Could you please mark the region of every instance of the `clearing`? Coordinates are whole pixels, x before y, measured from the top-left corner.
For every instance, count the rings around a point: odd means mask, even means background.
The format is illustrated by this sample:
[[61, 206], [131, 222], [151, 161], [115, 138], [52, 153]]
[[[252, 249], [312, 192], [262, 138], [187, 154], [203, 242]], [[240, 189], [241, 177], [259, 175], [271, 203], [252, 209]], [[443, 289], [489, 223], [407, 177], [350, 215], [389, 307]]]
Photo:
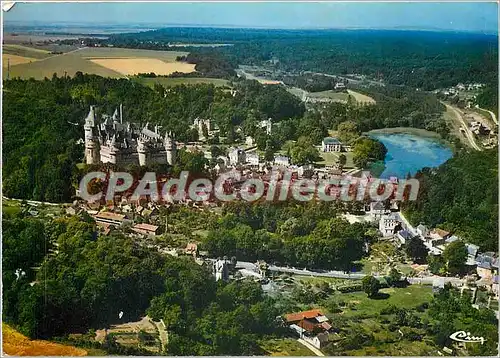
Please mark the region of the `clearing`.
[[376, 102], [374, 99], [366, 95], [348, 89], [347, 91], [349, 94], [349, 95], [353, 96], [357, 103], [360, 104], [375, 104]]
[[159, 59], [151, 58], [102, 58], [100, 59], [90, 59], [90, 61], [104, 67], [120, 73], [124, 75], [134, 75], [140, 73], [148, 73], [152, 72], [158, 75], [168, 75], [175, 72], [189, 73], [195, 71], [195, 65], [182, 62], [174, 62], [168, 63]]
[[319, 151], [319, 156], [323, 159], [315, 164], [328, 166], [335, 165], [337, 162], [340, 155], [343, 154], [346, 156], [346, 163], [344, 167], [344, 169], [350, 169], [355, 167], [353, 161], [353, 152], [322, 152], [320, 148]]
[[2, 323], [3, 349], [3, 354], [14, 356], [87, 356], [87, 351], [83, 349], [42, 340], [31, 340], [4, 323]]

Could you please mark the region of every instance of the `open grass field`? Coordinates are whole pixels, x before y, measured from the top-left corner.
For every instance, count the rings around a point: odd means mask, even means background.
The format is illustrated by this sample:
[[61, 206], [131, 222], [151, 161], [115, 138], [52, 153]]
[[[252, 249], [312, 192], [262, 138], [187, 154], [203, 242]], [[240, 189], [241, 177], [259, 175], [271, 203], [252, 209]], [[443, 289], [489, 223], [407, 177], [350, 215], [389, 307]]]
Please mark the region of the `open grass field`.
[[229, 81], [222, 79], [211, 78], [181, 77], [172, 78], [166, 77], [147, 78], [141, 77], [134, 77], [134, 80], [144, 85], [151, 87], [158, 83], [166, 87], [171, 87], [183, 84], [188, 85], [192, 85], [205, 83], [208, 84], [212, 84], [217, 87], [229, 86]]
[[7, 54], [30, 58], [38, 59], [42, 59], [50, 56], [50, 51], [39, 49], [38, 48], [30, 47], [14, 44], [4, 44], [3, 47], [2, 54]]
[[368, 96], [351, 90], [347, 90], [350, 96], [351, 95], [355, 99], [358, 104], [375, 104], [376, 102], [374, 99]]
[[336, 164], [338, 160], [340, 154], [344, 154], [346, 157], [346, 165], [343, 167], [346, 169], [354, 168], [353, 157], [353, 153], [351, 152], [342, 152], [338, 153], [334, 152], [324, 152], [320, 151], [319, 154], [320, 156], [323, 160], [316, 163], [318, 164], [327, 166]]
[[274, 356], [313, 356], [314, 353], [294, 339], [288, 338], [286, 339], [272, 339], [263, 341], [259, 344], [263, 350], [267, 352], [267, 355]]
[[6, 355], [17, 356], [86, 356], [87, 352], [86, 350], [74, 347], [51, 342], [42, 340], [31, 340], [18, 332], [6, 324], [2, 322], [3, 351]]
[[11, 66], [25, 63], [29, 63], [37, 60], [37, 59], [29, 57], [24, 57], [12, 54], [2, 54], [2, 67], [7, 68], [9, 64]]
[[3, 214], [9, 214], [14, 215], [20, 212], [21, 210], [21, 204], [19, 201], [4, 199], [2, 199], [2, 210]]
[[405, 288], [385, 288], [380, 290], [381, 293], [385, 293], [389, 295], [387, 298], [379, 299], [374, 299], [368, 298], [365, 292], [360, 292], [346, 293], [335, 296], [338, 301], [342, 301], [352, 306], [351, 308], [344, 310], [342, 315], [345, 317], [352, 317], [372, 315], [376, 315], [384, 308], [392, 304], [399, 308], [413, 308], [425, 302], [430, 302], [433, 296], [432, 291], [432, 287], [421, 285], [411, 285]]
[[103, 58], [101, 59], [91, 59], [90, 61], [104, 67], [128, 76], [146, 72], [152, 72], [158, 75], [168, 75], [175, 72], [190, 73], [195, 71], [195, 65], [181, 62], [165, 62], [159, 59], [149, 58]]
[[308, 94], [308, 97], [313, 98], [327, 98], [332, 100], [333, 101], [347, 102], [348, 98], [349, 98], [349, 94], [342, 92], [336, 92], [332, 90], [328, 90], [326, 91], [316, 92], [312, 92]]
[[[10, 66], [10, 77], [43, 79], [44, 77], [51, 78], [54, 72], [59, 76], [67, 75], [72, 76], [78, 71], [113, 78], [123, 78], [128, 74], [142, 72], [155, 72], [151, 65], [162, 66], [164, 71], [174, 71], [180, 69], [179, 65], [187, 65], [192, 72], [191, 65], [174, 62], [176, 57], [188, 53], [176, 51], [159, 51], [113, 48], [82, 48], [59, 55], [51, 55], [46, 51], [18, 45], [9, 45], [12, 51], [17, 51], [17, 53], [11, 53], [19, 56], [39, 58], [39, 61], [14, 65]], [[93, 62], [97, 59], [105, 61], [101, 64]]]

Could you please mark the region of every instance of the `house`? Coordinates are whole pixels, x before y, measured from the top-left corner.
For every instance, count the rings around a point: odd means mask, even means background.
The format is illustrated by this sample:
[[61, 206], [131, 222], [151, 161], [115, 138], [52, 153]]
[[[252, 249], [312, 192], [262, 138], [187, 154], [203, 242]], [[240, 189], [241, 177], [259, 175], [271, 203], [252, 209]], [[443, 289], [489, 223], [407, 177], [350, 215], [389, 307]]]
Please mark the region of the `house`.
[[246, 154], [244, 150], [240, 148], [233, 148], [233, 149], [229, 151], [229, 161], [231, 165], [235, 166], [240, 164], [244, 164], [246, 161]]
[[466, 263], [467, 266], [475, 266], [476, 264], [476, 259], [479, 248], [479, 246], [471, 244], [466, 244], [466, 248], [468, 253], [468, 255]]
[[420, 224], [416, 227], [416, 233], [422, 237], [424, 237], [428, 236], [429, 232], [429, 230], [426, 225]]
[[274, 159], [274, 164], [278, 166], [282, 166], [287, 167], [290, 165], [290, 158], [286, 156], [275, 156]]
[[342, 145], [340, 141], [336, 138], [330, 137], [325, 137], [322, 142], [322, 151], [325, 152], [341, 152], [342, 150]]
[[346, 88], [345, 84], [342, 82], [337, 82], [334, 87], [335, 90], [342, 90]]
[[486, 253], [479, 254], [476, 259], [476, 263], [477, 267], [476, 270], [478, 275], [482, 278], [491, 278], [498, 272], [499, 264], [499, 260], [494, 252], [484, 252]]
[[398, 215], [394, 213], [390, 213], [392, 214], [382, 216], [379, 222], [379, 229], [382, 234], [384, 237], [391, 236], [397, 233], [398, 229], [402, 229], [401, 222], [401, 221]]
[[157, 234], [159, 227], [155, 225], [146, 224], [144, 223], [140, 223], [142, 224], [137, 224], [132, 227], [132, 230], [137, 233], [145, 235], [157, 235]]
[[259, 166], [260, 160], [259, 162], [259, 157], [257, 153], [249, 153], [247, 154], [246, 155], [246, 163], [252, 166]]
[[213, 267], [213, 271], [215, 276], [215, 280], [217, 281], [221, 280], [226, 281], [229, 279], [229, 264], [227, 260], [221, 259], [217, 259], [214, 263]]
[[301, 328], [307, 332], [312, 333], [328, 331], [332, 329], [332, 327], [329, 323], [329, 319], [318, 309], [311, 309], [313, 310], [304, 311], [296, 313], [287, 314], [283, 317], [287, 325], [295, 325]]
[[383, 202], [378, 201], [376, 202], [371, 202], [369, 206], [369, 214], [373, 220], [380, 220], [384, 215], [388, 213]]
[[118, 226], [122, 225], [124, 222], [128, 221], [125, 216], [125, 215], [113, 213], [111, 212], [100, 212], [94, 216], [94, 220], [95, 219], [97, 223], [106, 223], [111, 225]]
[[446, 240], [450, 237], [450, 233], [444, 230], [437, 228], [430, 231], [429, 235], [424, 237], [424, 243], [429, 249], [438, 247], [445, 244]]

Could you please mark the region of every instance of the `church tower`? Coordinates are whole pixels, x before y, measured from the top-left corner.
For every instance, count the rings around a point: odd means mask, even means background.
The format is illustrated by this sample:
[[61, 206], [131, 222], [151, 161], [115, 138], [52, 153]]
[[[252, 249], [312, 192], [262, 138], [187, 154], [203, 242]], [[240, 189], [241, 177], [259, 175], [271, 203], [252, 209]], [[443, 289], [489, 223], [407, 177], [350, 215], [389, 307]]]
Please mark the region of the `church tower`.
[[99, 156], [100, 158], [99, 149], [99, 144], [98, 140], [94, 136], [94, 129], [96, 125], [95, 110], [94, 106], [90, 106], [90, 110], [85, 120], [84, 128], [85, 136], [85, 156], [86, 164], [95, 164], [99, 163]]
[[165, 136], [164, 143], [167, 159], [167, 163], [172, 166], [175, 164], [176, 158], [176, 144], [171, 132], [167, 132]]

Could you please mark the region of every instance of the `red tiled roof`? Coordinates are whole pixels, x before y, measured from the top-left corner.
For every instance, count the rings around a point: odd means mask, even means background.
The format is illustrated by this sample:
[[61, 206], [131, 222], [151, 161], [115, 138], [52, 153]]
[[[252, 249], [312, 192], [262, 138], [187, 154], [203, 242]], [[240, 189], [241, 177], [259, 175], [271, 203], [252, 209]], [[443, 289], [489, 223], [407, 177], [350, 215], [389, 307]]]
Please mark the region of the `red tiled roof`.
[[285, 315], [285, 320], [288, 322], [294, 322], [299, 321], [306, 318], [308, 319], [323, 315], [321, 311], [318, 309], [314, 309], [310, 310], [296, 313], [293, 313]]
[[443, 238], [451, 234], [449, 233], [451, 232], [448, 232], [444, 230], [437, 228], [433, 230], [433, 234], [434, 233], [438, 235]]

